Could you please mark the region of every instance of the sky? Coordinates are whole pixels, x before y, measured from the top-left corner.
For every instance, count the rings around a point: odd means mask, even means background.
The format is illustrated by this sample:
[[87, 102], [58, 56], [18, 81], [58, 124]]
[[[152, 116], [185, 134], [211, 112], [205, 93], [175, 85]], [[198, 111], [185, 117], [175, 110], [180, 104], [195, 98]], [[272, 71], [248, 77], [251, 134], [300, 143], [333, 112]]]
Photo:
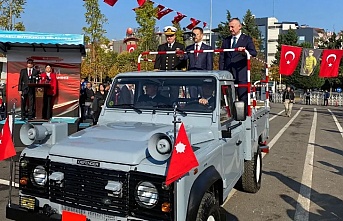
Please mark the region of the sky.
[[[217, 27], [220, 22], [226, 21], [226, 11], [229, 10], [232, 17], [237, 17], [242, 19], [249, 8], [257, 18], [266, 17], [276, 17], [279, 22], [286, 21], [298, 22], [300, 25], [305, 24], [311, 27], [323, 28], [328, 31], [339, 31], [343, 30], [343, 14], [341, 11], [343, 7], [343, 0], [332, 0], [328, 1], [320, 0], [219, 0], [212, 0], [213, 12], [212, 21], [212, 28]], [[82, 34], [82, 27], [87, 26], [84, 15], [85, 11], [83, 0], [28, 0], [22, 18], [16, 21], [22, 21], [26, 27], [26, 31], [53, 33]], [[107, 32], [106, 38], [118, 40], [125, 38], [126, 29], [130, 27], [134, 29], [137, 25], [133, 8], [137, 7], [137, 0], [120, 0], [112, 7], [103, 2], [103, 0], [99, 0], [100, 10], [109, 21], [103, 26]], [[170, 25], [177, 11], [188, 16], [181, 21], [181, 26], [184, 27], [190, 23], [190, 18], [192, 17], [210, 24], [210, 6], [211, 0], [154, 0], [156, 6], [160, 4], [175, 10], [156, 22], [161, 31], [165, 25]]]

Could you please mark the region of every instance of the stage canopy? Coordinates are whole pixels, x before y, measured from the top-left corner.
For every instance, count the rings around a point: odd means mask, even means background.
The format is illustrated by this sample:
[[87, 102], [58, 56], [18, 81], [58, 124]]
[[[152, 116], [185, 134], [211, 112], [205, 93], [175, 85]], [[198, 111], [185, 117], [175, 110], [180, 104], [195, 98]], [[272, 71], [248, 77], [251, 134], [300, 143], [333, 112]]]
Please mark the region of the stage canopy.
[[0, 50], [6, 54], [9, 50], [31, 50], [35, 51], [37, 50], [47, 52], [60, 52], [73, 49], [78, 51], [83, 55], [85, 54], [84, 39], [84, 35], [76, 34], [67, 34], [45, 33], [32, 32], [12, 31], [8, 31], [0, 30]]

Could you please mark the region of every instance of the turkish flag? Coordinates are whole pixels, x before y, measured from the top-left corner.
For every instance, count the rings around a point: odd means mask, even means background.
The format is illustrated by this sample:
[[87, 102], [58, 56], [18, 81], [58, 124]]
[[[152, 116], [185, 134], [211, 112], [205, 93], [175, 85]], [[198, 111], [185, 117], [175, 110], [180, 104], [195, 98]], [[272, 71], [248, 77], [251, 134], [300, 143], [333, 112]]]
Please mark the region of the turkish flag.
[[138, 5], [140, 6], [145, 5], [143, 4], [147, 1], [145, 0], [137, 0]]
[[4, 125], [2, 131], [1, 135], [0, 154], [0, 161], [12, 157], [16, 155], [16, 151], [12, 140], [12, 137], [9, 124], [9, 118], [7, 117]]
[[176, 24], [180, 22], [183, 18], [187, 17], [188, 16], [181, 14], [183, 13], [177, 12], [177, 14], [174, 18], [172, 22], [174, 24]]
[[191, 30], [192, 29], [198, 25], [201, 21], [199, 20], [193, 19], [195, 18], [190, 18], [191, 24], [190, 24], [186, 27]]
[[172, 12], [173, 10], [168, 8], [168, 9], [161, 11], [160, 10], [157, 14], [157, 19], [159, 20], [164, 16]]
[[114, 6], [114, 3], [115, 5], [118, 0], [104, 0], [104, 2], [111, 6]]
[[186, 133], [185, 127], [184, 126], [182, 122], [176, 140], [174, 144], [175, 145], [172, 151], [172, 153], [166, 178], [166, 185], [168, 185], [179, 179], [193, 168], [199, 166], [199, 164], [194, 153]]
[[207, 25], [207, 23], [205, 22], [203, 22], [203, 27], [204, 29]]
[[281, 53], [280, 57], [279, 70], [280, 74], [285, 75], [287, 76], [292, 75], [298, 64], [301, 54], [302, 48], [300, 47], [284, 45], [282, 45], [281, 48]]
[[326, 78], [330, 78], [337, 77], [338, 75], [339, 67], [341, 59], [343, 55], [343, 50], [331, 49], [325, 49], [324, 51], [323, 49], [322, 59], [320, 68], [319, 77]]

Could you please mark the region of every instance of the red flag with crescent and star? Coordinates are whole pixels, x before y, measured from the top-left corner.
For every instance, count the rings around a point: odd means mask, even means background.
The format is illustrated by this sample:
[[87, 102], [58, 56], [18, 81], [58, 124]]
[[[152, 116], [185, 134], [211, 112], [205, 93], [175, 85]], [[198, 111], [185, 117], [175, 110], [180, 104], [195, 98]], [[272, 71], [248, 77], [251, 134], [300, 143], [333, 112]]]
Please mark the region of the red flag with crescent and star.
[[138, 5], [140, 6], [145, 5], [143, 4], [147, 1], [145, 0], [137, 0]]
[[183, 18], [187, 17], [188, 16], [181, 14], [183, 13], [177, 12], [177, 14], [174, 18], [172, 22], [174, 24], [176, 24], [180, 22]]
[[302, 48], [300, 47], [284, 45], [282, 45], [281, 48], [280, 61], [279, 66], [279, 70], [280, 74], [285, 75], [287, 76], [292, 75], [298, 64], [301, 54]]
[[9, 118], [7, 117], [1, 133], [0, 136], [1, 136], [0, 151], [0, 161], [12, 157], [16, 155], [16, 151], [12, 140], [12, 137], [9, 124]]
[[333, 78], [338, 76], [339, 68], [341, 59], [343, 55], [343, 50], [333, 49], [325, 49], [324, 51], [323, 49], [322, 59], [319, 73], [319, 77], [324, 78]]
[[115, 5], [118, 0], [104, 0], [104, 2], [111, 6], [114, 6], [114, 3]]
[[199, 166], [199, 164], [194, 153], [191, 145], [187, 136], [187, 134], [184, 126], [182, 122], [178, 134], [176, 140], [174, 144], [175, 145], [172, 151], [172, 153], [168, 169], [166, 179], [166, 185], [168, 185], [172, 183], [180, 178], [187, 173], [193, 168]]
[[194, 18], [190, 18], [191, 24], [189, 24], [186, 28], [190, 29], [190, 30], [197, 26], [201, 21]]
[[158, 21], [159, 20], [164, 16], [172, 12], [173, 10], [168, 8], [168, 9], [163, 10], [158, 12], [156, 18], [157, 16]]

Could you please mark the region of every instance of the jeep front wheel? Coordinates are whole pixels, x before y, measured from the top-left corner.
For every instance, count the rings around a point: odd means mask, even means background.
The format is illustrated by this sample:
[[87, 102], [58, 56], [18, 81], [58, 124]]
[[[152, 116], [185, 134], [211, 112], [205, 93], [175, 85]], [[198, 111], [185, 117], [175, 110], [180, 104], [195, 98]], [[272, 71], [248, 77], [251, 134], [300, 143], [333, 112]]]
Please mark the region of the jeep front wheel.
[[221, 221], [221, 212], [220, 208], [219, 203], [214, 194], [215, 193], [210, 192], [206, 192], [203, 197], [201, 201], [197, 215], [196, 221]]
[[262, 158], [261, 151], [258, 147], [257, 153], [254, 154], [254, 158], [250, 160], [245, 161], [244, 164], [244, 172], [241, 178], [241, 183], [243, 191], [245, 191], [251, 193], [257, 193], [261, 186], [262, 162]]

